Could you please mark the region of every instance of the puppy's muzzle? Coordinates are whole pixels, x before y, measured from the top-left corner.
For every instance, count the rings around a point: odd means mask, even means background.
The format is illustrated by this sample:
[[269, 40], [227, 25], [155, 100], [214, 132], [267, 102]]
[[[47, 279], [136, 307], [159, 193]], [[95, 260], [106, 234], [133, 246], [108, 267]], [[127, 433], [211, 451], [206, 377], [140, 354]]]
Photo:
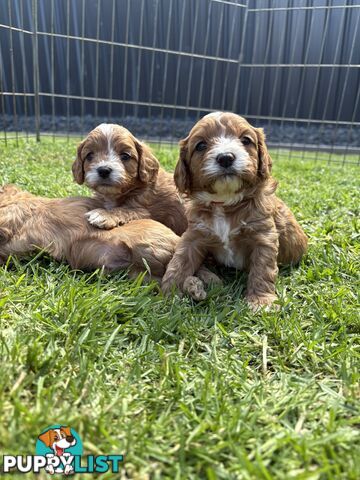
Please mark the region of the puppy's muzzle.
[[100, 177], [104, 179], [108, 178], [111, 174], [112, 172], [112, 168], [108, 167], [100, 167], [96, 169], [99, 176]]
[[73, 436], [71, 435], [67, 436], [66, 437], [67, 442], [71, 443], [70, 444], [75, 440]]
[[233, 165], [235, 158], [235, 156], [231, 153], [226, 153], [222, 154], [219, 154], [216, 158], [217, 163], [223, 168], [227, 169]]

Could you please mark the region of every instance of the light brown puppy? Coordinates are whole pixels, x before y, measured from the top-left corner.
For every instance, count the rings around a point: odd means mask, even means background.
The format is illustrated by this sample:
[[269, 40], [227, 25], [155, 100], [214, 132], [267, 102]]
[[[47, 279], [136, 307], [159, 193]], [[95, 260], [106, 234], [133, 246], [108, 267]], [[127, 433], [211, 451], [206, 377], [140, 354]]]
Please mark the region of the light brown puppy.
[[299, 262], [307, 247], [307, 238], [288, 207], [275, 194], [277, 183], [271, 176], [272, 162], [265, 143], [265, 137], [262, 129], [252, 127], [244, 118], [230, 113], [214, 112], [201, 119], [193, 128], [187, 138], [180, 142], [180, 157], [175, 170], [175, 182], [180, 192], [187, 193], [191, 200], [191, 206], [188, 218], [189, 226], [179, 242], [174, 256], [167, 267], [162, 286], [164, 292], [169, 292], [174, 284], [182, 290], [185, 278], [194, 273], [207, 255], [211, 253], [220, 264], [248, 271], [248, 278], [246, 298], [251, 307], [255, 309], [262, 305], [269, 305], [277, 298], [275, 292], [275, 282], [278, 271], [278, 264], [294, 264]]
[[77, 157], [72, 167], [74, 179], [80, 184], [85, 183], [88, 187], [96, 192], [96, 197], [100, 200], [101, 208], [97, 208], [87, 213], [87, 219], [93, 225], [99, 228], [110, 229], [135, 219], [150, 218], [164, 224], [180, 236], [185, 231], [187, 224], [184, 204], [174, 184], [172, 175], [160, 168], [159, 163], [148, 146], [138, 140], [126, 129], [118, 125], [110, 124], [102, 124], [93, 130], [89, 134], [80, 144], [77, 151]]
[[[151, 277], [159, 281], [164, 274], [166, 266], [174, 253], [179, 237], [171, 230], [160, 223], [150, 219], [136, 220], [111, 230], [100, 230], [90, 225], [85, 218], [86, 213], [98, 207], [100, 203], [98, 199], [82, 197], [52, 199], [35, 196], [12, 185], [0, 186], [0, 264], [5, 263], [10, 254], [19, 257], [41, 250], [45, 251], [57, 260], [66, 260], [74, 269], [90, 270], [103, 267], [108, 272], [129, 268], [129, 274], [133, 277], [149, 268]], [[202, 283], [197, 277], [189, 277], [186, 282], [186, 291], [197, 300], [204, 298], [205, 294]], [[198, 273], [205, 283], [214, 281], [212, 274], [202, 267]]]

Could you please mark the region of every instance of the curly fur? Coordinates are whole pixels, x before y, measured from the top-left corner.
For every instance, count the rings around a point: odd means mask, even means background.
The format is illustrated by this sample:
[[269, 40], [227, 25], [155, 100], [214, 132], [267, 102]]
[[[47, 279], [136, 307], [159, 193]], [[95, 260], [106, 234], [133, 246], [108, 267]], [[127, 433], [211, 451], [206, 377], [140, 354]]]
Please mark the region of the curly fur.
[[[307, 248], [307, 238], [291, 211], [275, 194], [277, 183], [271, 176], [272, 161], [267, 149], [262, 129], [254, 128], [243, 118], [235, 114], [216, 112], [201, 119], [193, 128], [187, 138], [180, 142], [180, 155], [175, 171], [175, 182], [180, 192], [187, 193], [191, 202], [188, 218], [189, 226], [179, 242], [174, 256], [167, 267], [162, 286], [164, 292], [170, 291], [175, 283], [182, 290], [186, 278], [193, 274], [208, 254], [212, 254], [218, 263], [247, 271], [248, 275], [246, 298], [252, 308], [270, 304], [276, 299], [275, 282], [278, 271], [278, 264], [298, 263]], [[221, 163], [221, 155], [229, 155], [233, 160], [231, 165], [225, 167]]]
[[[94, 211], [88, 212], [87, 219], [93, 225], [99, 228], [110, 229], [135, 219], [150, 218], [166, 225], [180, 236], [185, 231], [187, 224], [184, 203], [175, 186], [172, 175], [161, 169], [159, 163], [148, 146], [137, 139], [126, 128], [112, 124], [102, 124], [92, 130], [89, 134], [78, 146], [77, 157], [72, 167], [74, 179], [80, 184], [84, 183], [95, 192], [95, 196], [99, 201], [99, 207]], [[104, 167], [112, 170], [109, 176], [104, 178], [99, 175], [99, 169]]]

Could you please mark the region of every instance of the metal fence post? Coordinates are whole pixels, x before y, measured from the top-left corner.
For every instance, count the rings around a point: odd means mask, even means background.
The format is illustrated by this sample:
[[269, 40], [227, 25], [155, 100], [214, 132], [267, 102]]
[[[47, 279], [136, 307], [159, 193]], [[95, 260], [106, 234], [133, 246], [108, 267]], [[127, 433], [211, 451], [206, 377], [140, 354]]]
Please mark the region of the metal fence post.
[[34, 102], [35, 124], [36, 139], [39, 143], [40, 139], [40, 116], [39, 81], [39, 73], [38, 50], [38, 0], [32, 0], [32, 8], [33, 32], [32, 39], [33, 61], [33, 71], [34, 93]]

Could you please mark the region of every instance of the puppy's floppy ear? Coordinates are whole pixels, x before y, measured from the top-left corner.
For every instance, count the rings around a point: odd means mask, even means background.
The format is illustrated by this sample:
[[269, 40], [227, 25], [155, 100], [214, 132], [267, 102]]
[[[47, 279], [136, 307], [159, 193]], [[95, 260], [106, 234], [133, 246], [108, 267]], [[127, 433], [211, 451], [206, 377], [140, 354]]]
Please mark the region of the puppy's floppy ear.
[[150, 148], [145, 144], [135, 140], [136, 149], [137, 149], [139, 157], [138, 170], [139, 179], [144, 183], [148, 183], [152, 181], [156, 178], [160, 165], [158, 161], [152, 152]]
[[83, 148], [85, 144], [85, 140], [78, 145], [77, 150], [77, 156], [72, 166], [72, 171], [74, 180], [80, 185], [84, 183], [84, 162], [81, 155], [82, 151]]
[[187, 164], [188, 146], [188, 137], [179, 142], [180, 150], [179, 158], [174, 172], [174, 180], [176, 185], [178, 189], [181, 193], [185, 193], [189, 192], [190, 188], [190, 175], [189, 168]]
[[272, 160], [268, 151], [265, 141], [265, 136], [264, 132], [262, 128], [257, 128], [256, 131], [258, 139], [258, 176], [264, 179], [268, 178], [270, 176], [272, 167]]
[[38, 439], [42, 441], [47, 447], [51, 446], [51, 437], [50, 430], [47, 431], [43, 433], [44, 434], [39, 435]]

